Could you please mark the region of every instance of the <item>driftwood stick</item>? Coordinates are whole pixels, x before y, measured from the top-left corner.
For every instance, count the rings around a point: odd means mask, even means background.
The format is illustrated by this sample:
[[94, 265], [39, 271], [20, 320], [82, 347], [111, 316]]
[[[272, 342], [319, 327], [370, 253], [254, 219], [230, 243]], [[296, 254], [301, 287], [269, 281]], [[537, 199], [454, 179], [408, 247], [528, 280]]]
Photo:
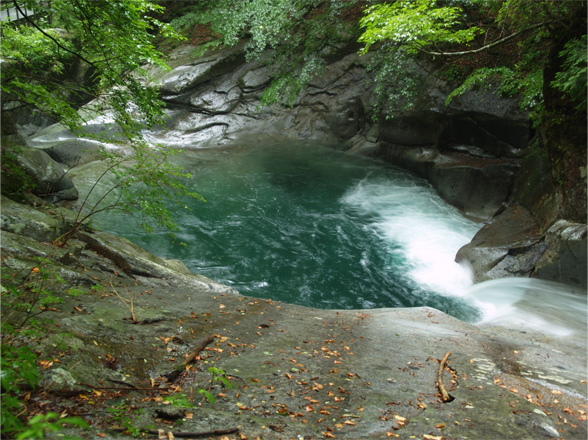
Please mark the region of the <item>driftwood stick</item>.
[[194, 360], [200, 353], [205, 347], [213, 341], [215, 336], [211, 335], [198, 346], [196, 348], [185, 360], [185, 361], [181, 364], [185, 366], [189, 364], [194, 361]]
[[442, 402], [447, 403], [453, 401], [454, 397], [450, 395], [447, 391], [445, 386], [443, 382], [443, 372], [448, 359], [452, 352], [447, 352], [440, 363], [438, 371], [437, 384], [438, 389], [441, 395]]
[[[233, 428], [227, 429], [221, 429], [208, 431], [198, 432], [188, 432], [172, 431], [173, 436], [179, 438], [195, 438], [211, 436], [216, 436], [232, 434], [238, 432], [241, 430], [237, 427]], [[159, 435], [159, 431], [155, 430], [145, 430], [141, 429], [139, 432], [151, 435]], [[127, 428], [108, 428], [111, 430], [117, 432], [124, 432], [128, 430]]]

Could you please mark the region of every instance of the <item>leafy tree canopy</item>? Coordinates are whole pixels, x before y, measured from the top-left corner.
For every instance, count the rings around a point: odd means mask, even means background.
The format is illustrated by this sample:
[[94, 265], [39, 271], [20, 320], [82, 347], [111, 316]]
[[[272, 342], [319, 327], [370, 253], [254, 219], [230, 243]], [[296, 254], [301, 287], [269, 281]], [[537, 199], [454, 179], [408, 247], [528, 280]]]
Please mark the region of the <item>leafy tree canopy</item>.
[[[83, 121], [76, 105], [81, 98], [96, 97], [103, 94], [107, 105], [113, 109], [115, 119], [128, 137], [135, 137], [140, 126], [140, 120], [150, 125], [160, 120], [162, 114], [160, 102], [156, 98], [156, 91], [144, 88], [136, 74], [140, 72], [141, 66], [150, 63], [165, 67], [162, 54], [153, 45], [153, 33], [160, 32], [168, 36], [174, 35], [171, 27], [154, 18], [163, 8], [147, 0], [54, 0], [50, 2], [39, 0], [13, 1], [8, 7], [35, 11], [34, 15], [17, 25], [5, 22], [2, 26], [2, 54], [3, 62], [1, 86], [5, 101], [11, 97], [37, 108], [73, 129], [78, 131]], [[63, 74], [77, 62], [85, 63], [92, 70], [92, 85], [71, 82], [67, 84], [68, 90], [64, 93]], [[139, 119], [126, 110], [131, 103], [138, 113]]]
[[[142, 81], [143, 66], [150, 63], [167, 69], [163, 56], [154, 46], [154, 39], [157, 34], [170, 38], [179, 38], [172, 28], [157, 18], [164, 8], [148, 0], [36, 0], [14, 1], [9, 6], [20, 10], [27, 9], [35, 12], [23, 22], [2, 24], [2, 58], [1, 85], [4, 113], [9, 110], [5, 103], [14, 102], [31, 106], [54, 118], [76, 133], [108, 142], [125, 142], [134, 150], [131, 159], [114, 150], [103, 149], [104, 158], [108, 163], [108, 170], [117, 177], [117, 183], [98, 196], [92, 207], [88, 199], [84, 200], [73, 229], [63, 240], [63, 245], [87, 217], [106, 210], [121, 210], [135, 216], [148, 231], [158, 226], [174, 230], [176, 225], [167, 204], [170, 199], [182, 204], [181, 199], [186, 196], [200, 198], [197, 194], [188, 191], [182, 182], [188, 176], [167, 160], [172, 151], [145, 143], [141, 135], [141, 129], [164, 121], [163, 105], [156, 89], [145, 88]], [[83, 130], [85, 120], [97, 116], [111, 118], [123, 135], [114, 128], [114, 136], [107, 131], [100, 133], [88, 133]], [[65, 80], [69, 69], [74, 69], [76, 65], [88, 67], [92, 81]], [[93, 98], [98, 98], [99, 108], [94, 111], [80, 111], [80, 106]], [[101, 185], [96, 182], [90, 192], [98, 192]], [[107, 202], [113, 194], [115, 202]]]
[[463, 14], [461, 8], [453, 6], [435, 7], [435, 0], [401, 0], [390, 4], [386, 3], [379, 4], [367, 9], [359, 24], [366, 29], [358, 40], [365, 44], [361, 52], [366, 53], [372, 45], [384, 40], [389, 40], [402, 47], [410, 54], [415, 54], [428, 48], [440, 45], [470, 43], [481, 30], [477, 26], [459, 28]]
[[[360, 23], [364, 31], [359, 40], [364, 44], [362, 54], [375, 49], [376, 61], [373, 67], [380, 84], [376, 89], [381, 101], [387, 101], [387, 111], [392, 112], [398, 107], [399, 94], [393, 91], [402, 86], [405, 97], [404, 107], [410, 106], [419, 85], [409, 78], [415, 74], [415, 63], [427, 60], [431, 66], [435, 58], [443, 57], [448, 64], [458, 57], [485, 57], [477, 67], [461, 70], [461, 85], [450, 95], [450, 99], [474, 87], [489, 87], [498, 83], [500, 92], [508, 95], [522, 94], [522, 105], [529, 109], [542, 110], [544, 87], [556, 88], [576, 104], [578, 110], [586, 110], [586, 2], [582, 1], [511, 0], [398, 0], [393, 2], [384, 2], [368, 8]], [[544, 85], [544, 71], [551, 62], [549, 50], [564, 41], [565, 46], [558, 55], [563, 60], [554, 79]], [[514, 44], [509, 57], [487, 56], [488, 51], [503, 48]], [[392, 96], [388, 101], [384, 95]]]

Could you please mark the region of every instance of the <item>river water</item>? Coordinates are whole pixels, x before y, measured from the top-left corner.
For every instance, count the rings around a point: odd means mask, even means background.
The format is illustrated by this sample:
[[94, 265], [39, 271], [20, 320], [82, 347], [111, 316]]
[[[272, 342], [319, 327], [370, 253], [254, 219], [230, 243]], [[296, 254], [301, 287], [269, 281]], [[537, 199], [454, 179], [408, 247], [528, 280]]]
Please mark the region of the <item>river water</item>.
[[[467, 322], [496, 321], [512, 313], [521, 297], [520, 288], [514, 294], [497, 300], [495, 294], [480, 289], [473, 291], [470, 271], [454, 262], [455, 253], [470, 240], [481, 226], [461, 216], [458, 210], [444, 202], [427, 182], [403, 170], [375, 160], [347, 155], [332, 148], [307, 142], [285, 144], [245, 145], [224, 148], [189, 151], [181, 156], [181, 165], [193, 176], [188, 182], [189, 187], [203, 196], [207, 202], [194, 201], [186, 208], [173, 208], [180, 227], [176, 234], [180, 243], [172, 243], [165, 231], [146, 234], [127, 218], [115, 215], [97, 222], [103, 229], [126, 237], [160, 257], [180, 259], [193, 271], [234, 287], [243, 294], [319, 308], [348, 309], [431, 306]], [[497, 291], [508, 292], [510, 287], [502, 285]]]

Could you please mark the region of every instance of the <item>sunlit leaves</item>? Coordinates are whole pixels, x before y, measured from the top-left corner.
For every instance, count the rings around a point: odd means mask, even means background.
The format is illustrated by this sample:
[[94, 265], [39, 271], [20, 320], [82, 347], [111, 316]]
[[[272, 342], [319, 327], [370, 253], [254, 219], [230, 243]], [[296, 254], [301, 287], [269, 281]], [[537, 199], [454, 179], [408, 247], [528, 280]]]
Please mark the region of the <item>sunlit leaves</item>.
[[[159, 30], [170, 38], [175, 35], [169, 27], [151, 16], [164, 9], [146, 0], [53, 0], [50, 4], [31, 0], [26, 6], [38, 12], [32, 19], [31, 26], [3, 25], [3, 59], [10, 60], [2, 69], [2, 89], [4, 93], [15, 95], [18, 99], [34, 106], [76, 131], [80, 129], [83, 119], [75, 113], [78, 96], [105, 94], [105, 103], [114, 110], [116, 119], [127, 136], [136, 136], [135, 121], [126, 116], [129, 104], [133, 104], [140, 115], [140, 122], [150, 126], [161, 120], [162, 112], [154, 93], [146, 90], [133, 75], [144, 64], [153, 64], [166, 68], [163, 56], [153, 45], [153, 35]], [[91, 85], [74, 84], [64, 87], [61, 79], [55, 76], [77, 61], [81, 61], [92, 70], [93, 81]], [[118, 92], [112, 92], [113, 87], [118, 87]]]
[[470, 42], [482, 30], [476, 27], [456, 27], [461, 23], [462, 13], [459, 7], [437, 7], [435, 0], [405, 0], [395, 2], [391, 4], [385, 3], [374, 6], [368, 9], [366, 15], [361, 19], [360, 24], [365, 30], [359, 40], [365, 45], [361, 52], [366, 53], [373, 44], [383, 41], [389, 40], [404, 48], [409, 54], [413, 54], [430, 46], [440, 44], [462, 44]]

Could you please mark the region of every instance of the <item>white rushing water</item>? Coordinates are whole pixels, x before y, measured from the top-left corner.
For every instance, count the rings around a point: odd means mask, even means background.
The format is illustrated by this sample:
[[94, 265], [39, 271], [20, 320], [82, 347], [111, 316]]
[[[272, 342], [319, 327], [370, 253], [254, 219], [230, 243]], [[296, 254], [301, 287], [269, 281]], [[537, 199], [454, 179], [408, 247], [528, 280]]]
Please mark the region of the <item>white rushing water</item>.
[[586, 292], [558, 283], [528, 278], [507, 278], [487, 281], [472, 286], [467, 292], [467, 301], [482, 311], [481, 325], [501, 325], [512, 327], [527, 328], [545, 333], [561, 336], [567, 336], [574, 333], [586, 335], [588, 317]]
[[418, 284], [443, 295], [463, 297], [473, 282], [471, 271], [468, 267], [455, 262], [455, 255], [462, 246], [470, 242], [480, 226], [462, 216], [458, 210], [442, 201], [433, 188], [415, 184], [411, 180], [391, 182], [386, 180], [372, 180], [368, 178], [359, 183], [345, 195], [344, 202], [355, 206], [379, 219], [374, 224], [375, 232], [391, 245], [391, 252], [399, 254], [407, 263], [406, 274]]
[[497, 325], [530, 329], [558, 336], [586, 333], [588, 312], [586, 293], [565, 285], [536, 279], [522, 278], [510, 278], [487, 281], [474, 285], [471, 270], [466, 266], [455, 263], [455, 256], [460, 247], [468, 243], [481, 226], [466, 219], [457, 210], [441, 201], [434, 190], [406, 181], [404, 185], [383, 180], [376, 181], [368, 179], [363, 180], [345, 195], [344, 202], [354, 206], [366, 213], [374, 215], [378, 220], [373, 225], [376, 233], [384, 240], [391, 244], [391, 252], [398, 253], [408, 262], [407, 273], [416, 283], [442, 295], [461, 298], [480, 311], [481, 317], [477, 325]]

